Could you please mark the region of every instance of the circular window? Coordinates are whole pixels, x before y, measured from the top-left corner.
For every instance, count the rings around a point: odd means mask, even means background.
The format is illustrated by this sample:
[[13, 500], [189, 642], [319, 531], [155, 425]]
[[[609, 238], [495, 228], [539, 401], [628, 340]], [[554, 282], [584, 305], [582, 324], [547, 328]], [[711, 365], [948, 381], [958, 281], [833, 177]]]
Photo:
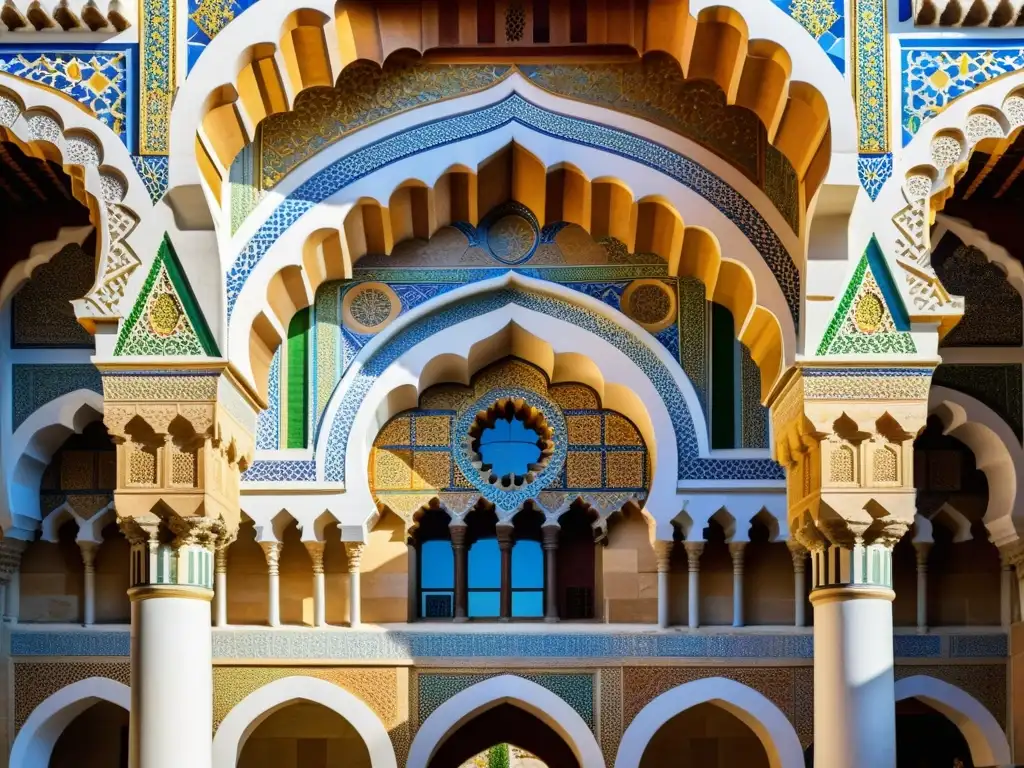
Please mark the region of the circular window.
[[469, 429], [471, 461], [483, 481], [493, 486], [508, 489], [519, 488], [531, 482], [547, 466], [554, 451], [553, 432], [542, 412], [520, 399], [503, 398], [478, 415]]

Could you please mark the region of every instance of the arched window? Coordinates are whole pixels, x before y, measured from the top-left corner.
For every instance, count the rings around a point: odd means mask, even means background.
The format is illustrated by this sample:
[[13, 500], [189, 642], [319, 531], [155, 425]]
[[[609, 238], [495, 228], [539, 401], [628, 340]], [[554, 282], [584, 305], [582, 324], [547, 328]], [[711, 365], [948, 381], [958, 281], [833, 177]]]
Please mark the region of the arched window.
[[309, 417], [309, 389], [308, 385], [309, 351], [309, 327], [310, 313], [308, 307], [298, 311], [289, 323], [286, 347], [286, 381], [282, 386], [285, 398], [286, 425], [285, 448], [306, 448], [308, 441]]
[[493, 511], [477, 509], [470, 513], [467, 517], [469, 547], [467, 557], [467, 613], [469, 618], [496, 618], [500, 616], [501, 590], [501, 554], [495, 530], [497, 519]]
[[514, 517], [514, 533], [515, 541], [511, 554], [511, 614], [513, 618], [542, 618], [544, 614], [545, 567], [543, 550], [541, 544], [542, 535], [541, 528], [544, 522], [544, 516], [529, 506]]
[[420, 618], [429, 619], [453, 618], [454, 614], [455, 590], [454, 555], [448, 526], [449, 520], [447, 513], [440, 509], [432, 508], [424, 513], [417, 528], [419, 593], [417, 613]]
[[717, 449], [742, 448], [766, 448], [768, 444], [768, 409], [761, 405], [761, 385], [760, 372], [749, 351], [736, 337], [737, 330], [733, 316], [729, 309], [712, 301], [710, 308], [710, 418], [711, 447]]

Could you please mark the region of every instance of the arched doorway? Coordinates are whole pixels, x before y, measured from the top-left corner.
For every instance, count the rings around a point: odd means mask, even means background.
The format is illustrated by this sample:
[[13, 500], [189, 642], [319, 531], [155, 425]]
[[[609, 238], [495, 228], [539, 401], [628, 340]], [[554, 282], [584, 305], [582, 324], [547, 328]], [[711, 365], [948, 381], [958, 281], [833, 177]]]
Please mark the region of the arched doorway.
[[91, 705], [70, 722], [56, 741], [47, 768], [128, 768], [128, 740], [129, 712], [122, 707], [107, 701], [100, 701]]
[[371, 768], [370, 756], [366, 744], [354, 726], [342, 716], [323, 705], [308, 701], [296, 701], [276, 710], [259, 724], [244, 743], [236, 768], [270, 768], [274, 766], [296, 766], [300, 768]]
[[459, 768], [476, 755], [496, 745], [511, 744], [534, 755], [548, 768], [582, 768], [570, 747], [556, 731], [539, 717], [512, 703], [501, 703], [468, 720], [449, 735], [428, 763], [428, 768]]
[[723, 708], [711, 703], [703, 703], [685, 710], [671, 717], [655, 734], [644, 751], [639, 768], [660, 768], [667, 765], [696, 766], [703, 768], [729, 768], [734, 765], [749, 768], [769, 768], [768, 755], [757, 734], [737, 717]]
[[268, 768], [286, 765], [331, 768], [397, 768], [397, 762], [388, 732], [375, 712], [361, 699], [331, 682], [301, 675], [283, 678], [263, 686], [247, 696], [228, 713], [215, 733], [213, 744], [213, 764], [219, 768]]
[[558, 695], [534, 682], [515, 675], [500, 675], [473, 685], [448, 699], [430, 714], [419, 728], [410, 749], [407, 768], [459, 768], [467, 761], [496, 744], [509, 743], [536, 756], [546, 768], [605, 768], [604, 758], [593, 732], [580, 714]]
[[961, 765], [965, 768], [974, 768], [968, 744], [958, 727], [942, 714], [919, 699], [911, 698], [896, 703], [897, 768], [949, 768]]

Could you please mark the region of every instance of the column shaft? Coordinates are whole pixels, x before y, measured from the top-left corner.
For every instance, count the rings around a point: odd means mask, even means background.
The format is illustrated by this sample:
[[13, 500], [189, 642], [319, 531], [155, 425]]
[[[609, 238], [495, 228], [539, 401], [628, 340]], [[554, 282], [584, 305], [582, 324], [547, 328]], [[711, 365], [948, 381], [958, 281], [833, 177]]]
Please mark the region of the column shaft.
[[743, 574], [744, 570], [744, 564], [745, 542], [730, 542], [729, 547], [733, 569], [733, 627], [744, 627], [744, 608], [743, 604], [744, 598], [743, 592], [744, 586]]
[[810, 595], [814, 610], [814, 722], [815, 768], [893, 768], [896, 763], [896, 753], [892, 625], [891, 546], [858, 544], [848, 547], [828, 545], [812, 551], [815, 588]]
[[12, 624], [17, 624], [20, 616], [20, 569], [15, 569], [11, 574], [6, 591], [6, 599], [5, 616], [7, 621]]
[[928, 588], [927, 559], [932, 544], [925, 542], [914, 542], [916, 557], [916, 620], [918, 631], [923, 632], [927, 631], [927, 592]]
[[82, 555], [84, 572], [83, 573], [83, 625], [88, 626], [95, 624], [95, 558], [98, 547], [97, 542], [87, 541], [79, 541], [78, 544]]
[[1000, 579], [1000, 588], [1001, 626], [1005, 628], [1009, 628], [1012, 622], [1012, 592], [1013, 574], [1012, 567], [1008, 562], [1004, 561], [1001, 566]]
[[453, 523], [449, 527], [452, 545], [454, 564], [454, 606], [453, 617], [456, 622], [466, 621], [468, 617], [467, 606], [468, 599], [467, 590], [467, 555], [465, 542], [466, 538], [467, 527], [464, 523], [458, 524]]
[[361, 623], [361, 591], [360, 576], [361, 558], [364, 547], [363, 542], [344, 542], [348, 561], [349, 585], [349, 627], [359, 627]]
[[559, 622], [557, 571], [557, 555], [559, 542], [560, 526], [556, 524], [543, 526], [542, 530], [545, 559], [545, 622]]
[[272, 627], [280, 627], [280, 597], [279, 564], [280, 553], [282, 546], [280, 542], [261, 542], [261, 546], [264, 550], [268, 566], [268, 625]]
[[324, 548], [324, 542], [316, 541], [308, 541], [304, 543], [311, 557], [313, 576], [313, 625], [317, 627], [326, 626], [325, 574], [323, 562]]
[[418, 551], [412, 539], [407, 541], [407, 548], [408, 606], [407, 620], [411, 622], [415, 621], [420, 615], [419, 571], [418, 566]]
[[227, 570], [226, 547], [222, 546], [215, 549], [214, 618], [214, 625], [218, 627], [227, 626]]
[[794, 626], [801, 627], [806, 625], [806, 567], [807, 549], [799, 542], [791, 538], [787, 543], [792, 558], [794, 573]]
[[674, 542], [667, 540], [656, 540], [654, 544], [656, 558], [658, 578], [658, 627], [667, 628], [670, 624], [670, 584], [671, 558]]
[[704, 541], [691, 541], [684, 542], [688, 563], [688, 627], [694, 629], [699, 627], [699, 562], [704, 546]]
[[498, 525], [496, 529], [501, 561], [500, 619], [506, 621], [510, 619], [512, 614], [512, 548], [514, 544], [512, 525]]

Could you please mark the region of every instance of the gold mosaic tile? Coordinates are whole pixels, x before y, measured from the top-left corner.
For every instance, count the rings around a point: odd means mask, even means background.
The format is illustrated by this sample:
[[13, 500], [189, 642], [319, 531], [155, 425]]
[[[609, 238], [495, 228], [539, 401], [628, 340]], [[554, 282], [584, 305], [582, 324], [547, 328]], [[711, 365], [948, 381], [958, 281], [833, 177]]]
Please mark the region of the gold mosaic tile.
[[15, 733], [22, 727], [34, 709], [48, 697], [67, 686], [91, 677], [106, 677], [129, 686], [130, 682], [130, 665], [125, 662], [108, 663], [104, 662], [31, 662], [33, 663], [14, 663], [14, 727]]
[[447, 452], [435, 451], [416, 451], [413, 456], [413, 475], [412, 480], [414, 489], [443, 489], [448, 487], [450, 480], [451, 454]]
[[567, 488], [602, 488], [602, 454], [596, 451], [588, 452], [575, 452], [569, 451], [566, 461], [567, 475]]
[[568, 432], [568, 441], [570, 445], [601, 445], [601, 417], [598, 413], [589, 415], [576, 415], [566, 416], [566, 424]]
[[447, 446], [451, 444], [451, 416], [433, 415], [427, 416], [417, 415], [415, 419], [416, 446]]
[[376, 445], [396, 445], [403, 446], [411, 444], [411, 418], [407, 415], [398, 417], [393, 419], [381, 429], [375, 441]]
[[606, 454], [606, 487], [613, 488], [638, 488], [644, 486], [643, 475], [644, 454], [640, 452], [630, 451], [626, 452], [610, 452]]
[[371, 472], [371, 483], [373, 488], [380, 489], [410, 489], [412, 485], [412, 450], [389, 450], [375, 449]]
[[642, 445], [642, 440], [640, 434], [629, 420], [617, 414], [607, 412], [605, 427], [605, 440], [607, 445]]
[[552, 386], [548, 395], [562, 408], [568, 410], [597, 409], [601, 407], [596, 394], [590, 387], [574, 384]]

